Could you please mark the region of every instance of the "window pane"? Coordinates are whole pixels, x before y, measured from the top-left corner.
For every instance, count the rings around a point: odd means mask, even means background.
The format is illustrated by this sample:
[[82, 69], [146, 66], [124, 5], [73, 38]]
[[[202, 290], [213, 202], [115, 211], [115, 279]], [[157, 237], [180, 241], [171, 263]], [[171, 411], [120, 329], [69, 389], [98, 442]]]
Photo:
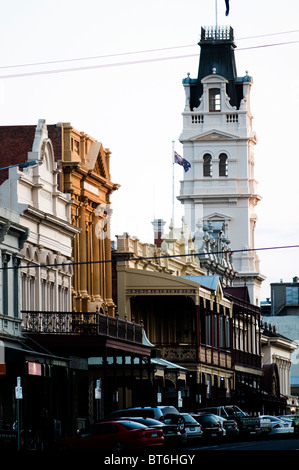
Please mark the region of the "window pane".
[[219, 157], [219, 176], [228, 176], [228, 171], [227, 158], [228, 158], [226, 154], [222, 153]]
[[205, 154], [203, 158], [203, 176], [206, 177], [211, 177], [212, 175], [212, 158], [210, 154]]
[[214, 88], [209, 90], [209, 111], [220, 111], [221, 108], [220, 103], [220, 89], [216, 88]]

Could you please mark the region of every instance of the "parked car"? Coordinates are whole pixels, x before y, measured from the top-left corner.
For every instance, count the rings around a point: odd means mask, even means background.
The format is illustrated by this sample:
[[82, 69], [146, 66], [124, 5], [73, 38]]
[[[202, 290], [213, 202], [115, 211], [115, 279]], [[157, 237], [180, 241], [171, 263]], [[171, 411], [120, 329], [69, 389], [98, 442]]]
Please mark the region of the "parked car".
[[199, 414], [195, 414], [191, 413], [192, 417], [200, 424], [201, 424], [203, 432], [203, 437], [208, 438], [215, 438], [223, 437], [227, 434], [221, 423], [214, 414], [204, 413]]
[[287, 415], [277, 416], [281, 419], [287, 419], [291, 420], [292, 424], [292, 425], [294, 428], [294, 433], [298, 433], [299, 431], [299, 416], [294, 414], [289, 414]]
[[235, 405], [226, 405], [224, 406], [218, 406], [198, 409], [197, 412], [200, 413], [204, 412], [207, 413], [212, 413], [218, 416], [221, 416], [227, 419], [232, 419], [237, 422], [240, 433], [244, 435], [255, 434], [260, 434], [264, 431], [261, 428], [261, 421], [258, 416], [249, 416], [247, 412], [245, 412]]
[[292, 425], [291, 421], [287, 422], [286, 420], [283, 420], [278, 417], [269, 415], [261, 415], [261, 418], [266, 418], [270, 420], [271, 422], [271, 430], [269, 434], [270, 435], [279, 434], [294, 433], [294, 428]]
[[117, 420], [126, 420], [130, 419], [130, 421], [138, 422], [148, 427], [160, 428], [163, 432], [164, 439], [166, 445], [177, 444], [181, 444], [179, 445], [185, 444], [187, 440], [187, 436], [185, 432], [181, 433], [177, 424], [165, 424], [167, 423], [152, 418], [142, 417], [132, 417], [118, 417]]
[[146, 406], [144, 407], [138, 407], [128, 408], [120, 410], [114, 411], [109, 414], [109, 418], [116, 417], [125, 417], [123, 416], [131, 417], [135, 416], [136, 418], [140, 416], [153, 418], [163, 422], [166, 424], [176, 424], [179, 426], [180, 432], [184, 432], [185, 425], [184, 418], [177, 409], [173, 406], [162, 406], [150, 407]]
[[263, 416], [258, 416], [258, 418], [260, 422], [260, 430], [261, 430], [260, 434], [265, 435], [269, 434], [272, 428], [271, 424], [271, 420], [266, 417], [268, 416], [265, 416], [261, 415]]
[[54, 450], [77, 451], [103, 451], [120, 452], [136, 450], [158, 446], [164, 446], [164, 439], [162, 429], [148, 427], [138, 422], [128, 420], [114, 421], [103, 421], [80, 430], [75, 436], [58, 441], [54, 446]]
[[185, 430], [187, 441], [187, 442], [191, 440], [196, 439], [202, 438], [203, 434], [202, 425], [193, 417], [188, 413], [182, 413], [185, 423]]
[[219, 416], [215, 417], [220, 421], [221, 421], [223, 426], [226, 431], [226, 437], [238, 437], [239, 435], [239, 430], [238, 425], [236, 421], [232, 419], [227, 419]]

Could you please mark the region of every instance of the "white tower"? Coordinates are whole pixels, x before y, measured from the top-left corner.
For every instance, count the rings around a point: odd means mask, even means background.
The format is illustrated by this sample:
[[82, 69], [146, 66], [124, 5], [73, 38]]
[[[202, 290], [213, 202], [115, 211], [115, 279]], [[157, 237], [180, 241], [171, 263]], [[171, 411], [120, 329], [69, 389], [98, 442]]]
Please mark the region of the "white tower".
[[254, 149], [257, 142], [256, 135], [252, 128], [252, 117], [250, 109], [250, 93], [253, 79], [247, 74], [241, 78], [237, 76], [235, 63], [233, 31], [231, 27], [217, 27], [215, 28], [202, 28], [200, 45], [201, 49], [198, 74], [196, 79], [187, 78], [183, 80], [186, 97], [185, 108], [183, 114], [183, 129], [180, 140], [183, 145], [184, 158], [192, 164], [190, 170], [184, 174], [184, 179], [181, 183], [179, 199], [184, 206], [185, 219], [193, 233], [197, 225], [211, 222], [224, 223], [226, 236], [231, 240], [230, 247], [233, 251], [233, 262], [237, 276], [232, 286], [242, 286], [247, 285], [251, 303], [260, 305], [260, 286], [265, 277], [259, 273], [259, 258], [253, 250], [255, 246], [254, 237], [256, 221], [255, 207], [260, 199], [257, 190], [257, 183], [254, 177]]

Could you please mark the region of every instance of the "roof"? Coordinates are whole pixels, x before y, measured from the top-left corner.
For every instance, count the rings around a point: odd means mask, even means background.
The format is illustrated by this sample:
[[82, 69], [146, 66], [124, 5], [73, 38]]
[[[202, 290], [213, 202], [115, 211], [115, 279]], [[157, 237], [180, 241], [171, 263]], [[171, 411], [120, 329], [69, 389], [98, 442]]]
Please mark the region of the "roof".
[[217, 288], [219, 284], [220, 276], [216, 275], [203, 275], [197, 276], [190, 275], [186, 275], [182, 276], [178, 276], [197, 283], [204, 287], [208, 288], [208, 289], [216, 291]]
[[177, 370], [179, 369], [183, 371], [185, 371], [189, 370], [184, 367], [177, 364], [173, 363], [161, 358], [151, 358], [151, 363], [159, 365], [164, 367], [167, 369]]
[[[21, 126], [0, 126], [0, 158], [2, 167], [13, 165], [24, 162], [28, 160], [28, 154], [32, 149], [36, 129], [36, 125], [27, 125]], [[8, 170], [2, 170], [0, 176], [0, 184], [8, 178]]]
[[239, 108], [240, 103], [243, 98], [243, 81], [251, 81], [251, 77], [237, 77], [237, 73], [234, 52], [236, 46], [234, 42], [234, 36], [233, 29], [229, 26], [219, 26], [217, 27], [206, 27], [202, 28], [201, 39], [199, 43], [201, 49], [197, 80], [190, 80], [190, 106], [191, 110], [198, 107], [200, 103], [200, 98], [203, 92], [202, 79], [212, 74], [212, 69], [216, 69], [216, 73], [227, 80], [226, 90], [230, 100], [230, 104]]

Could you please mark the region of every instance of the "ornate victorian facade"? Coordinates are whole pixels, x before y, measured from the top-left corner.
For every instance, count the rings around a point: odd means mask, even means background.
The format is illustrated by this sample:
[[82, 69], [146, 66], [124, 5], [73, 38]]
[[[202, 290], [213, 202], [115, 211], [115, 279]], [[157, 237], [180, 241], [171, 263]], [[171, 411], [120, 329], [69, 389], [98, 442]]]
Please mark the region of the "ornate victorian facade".
[[68, 123], [63, 123], [48, 126], [49, 135], [53, 143], [55, 151], [55, 157], [59, 167], [62, 171], [59, 186], [62, 191], [69, 194], [72, 203], [71, 216], [72, 224], [81, 231], [74, 241], [73, 252], [75, 260], [73, 282], [73, 310], [78, 311], [95, 311], [97, 307], [100, 312], [113, 314], [115, 308], [112, 298], [111, 263], [106, 261], [111, 259], [110, 219], [112, 212], [110, 205], [110, 196], [119, 186], [111, 182], [110, 169], [110, 153], [109, 149], [104, 148], [102, 144], [83, 132], [78, 131]]

